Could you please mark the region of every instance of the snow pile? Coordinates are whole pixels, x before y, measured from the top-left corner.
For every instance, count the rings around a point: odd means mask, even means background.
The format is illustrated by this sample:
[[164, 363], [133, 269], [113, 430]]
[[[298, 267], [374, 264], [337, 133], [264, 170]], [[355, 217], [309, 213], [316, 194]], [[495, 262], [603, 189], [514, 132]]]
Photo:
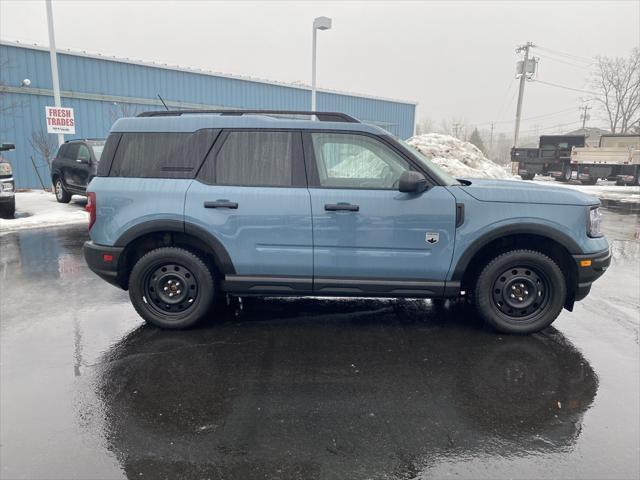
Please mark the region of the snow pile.
[[34, 228], [40, 228], [65, 225], [69, 224], [88, 223], [88, 214], [84, 209], [87, 200], [83, 197], [74, 196], [69, 204], [58, 203], [53, 193], [41, 191], [33, 191], [16, 193], [16, 213], [14, 219], [0, 219], [0, 235], [13, 231]]
[[448, 135], [430, 133], [412, 137], [408, 140], [409, 144], [417, 148], [422, 154], [442, 168], [447, 173], [457, 178], [477, 178], [510, 179], [514, 178], [502, 167], [486, 158], [478, 148], [469, 142], [465, 142]]

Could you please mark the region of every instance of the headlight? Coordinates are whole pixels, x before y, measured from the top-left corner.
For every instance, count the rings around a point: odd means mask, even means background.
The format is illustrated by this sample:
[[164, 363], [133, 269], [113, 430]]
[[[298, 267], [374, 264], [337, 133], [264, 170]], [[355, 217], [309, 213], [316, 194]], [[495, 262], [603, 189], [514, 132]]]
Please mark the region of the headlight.
[[587, 228], [587, 232], [588, 236], [593, 237], [602, 237], [603, 235], [601, 229], [602, 219], [602, 215], [599, 207], [591, 207], [589, 211], [589, 218]]
[[12, 168], [10, 163], [6, 162], [0, 162], [0, 175], [11, 175], [12, 173]]

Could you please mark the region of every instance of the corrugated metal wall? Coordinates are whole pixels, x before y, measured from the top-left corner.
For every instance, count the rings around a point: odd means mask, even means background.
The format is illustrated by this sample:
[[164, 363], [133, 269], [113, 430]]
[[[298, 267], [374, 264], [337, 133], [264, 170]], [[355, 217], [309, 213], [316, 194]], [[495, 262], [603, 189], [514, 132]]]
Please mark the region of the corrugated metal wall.
[[[202, 73], [190, 70], [177, 70], [158, 66], [136, 64], [68, 53], [58, 53], [58, 62], [63, 106], [74, 108], [76, 123], [76, 138], [104, 138], [113, 122], [118, 117], [135, 115], [141, 111], [159, 109], [156, 94], [160, 94], [171, 107], [220, 107], [307, 110], [310, 104], [310, 91], [305, 88]], [[12, 163], [18, 188], [38, 188], [40, 184], [31, 162], [33, 158], [46, 185], [50, 184], [48, 167], [31, 145], [32, 133], [47, 132], [44, 120], [44, 106], [53, 104], [49, 54], [45, 49], [2, 43], [0, 47], [0, 142], [16, 143], [16, 151], [3, 153]], [[320, 91], [317, 98], [318, 110], [345, 112], [366, 122], [374, 123], [403, 138], [407, 138], [414, 133], [415, 104], [360, 96]], [[20, 86], [24, 78], [32, 80], [29, 87]]]

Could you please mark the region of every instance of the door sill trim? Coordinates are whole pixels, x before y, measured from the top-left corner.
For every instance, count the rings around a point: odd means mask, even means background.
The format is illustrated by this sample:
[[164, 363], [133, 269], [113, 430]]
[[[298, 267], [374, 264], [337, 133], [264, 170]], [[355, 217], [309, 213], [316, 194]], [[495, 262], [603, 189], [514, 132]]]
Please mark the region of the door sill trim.
[[347, 278], [322, 278], [248, 275], [226, 275], [221, 287], [226, 293], [240, 295], [302, 295], [371, 297], [412, 298], [427, 298], [458, 297], [460, 289], [460, 282], [405, 280]]

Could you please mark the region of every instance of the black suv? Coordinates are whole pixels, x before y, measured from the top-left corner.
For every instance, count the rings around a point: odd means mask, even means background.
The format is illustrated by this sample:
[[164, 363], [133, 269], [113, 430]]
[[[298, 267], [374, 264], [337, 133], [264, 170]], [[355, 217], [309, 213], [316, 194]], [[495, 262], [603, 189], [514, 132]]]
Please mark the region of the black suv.
[[95, 175], [105, 142], [105, 139], [80, 139], [66, 141], [59, 149], [51, 165], [51, 176], [55, 191], [57, 201], [63, 203], [69, 203], [73, 194], [86, 195], [86, 187]]

